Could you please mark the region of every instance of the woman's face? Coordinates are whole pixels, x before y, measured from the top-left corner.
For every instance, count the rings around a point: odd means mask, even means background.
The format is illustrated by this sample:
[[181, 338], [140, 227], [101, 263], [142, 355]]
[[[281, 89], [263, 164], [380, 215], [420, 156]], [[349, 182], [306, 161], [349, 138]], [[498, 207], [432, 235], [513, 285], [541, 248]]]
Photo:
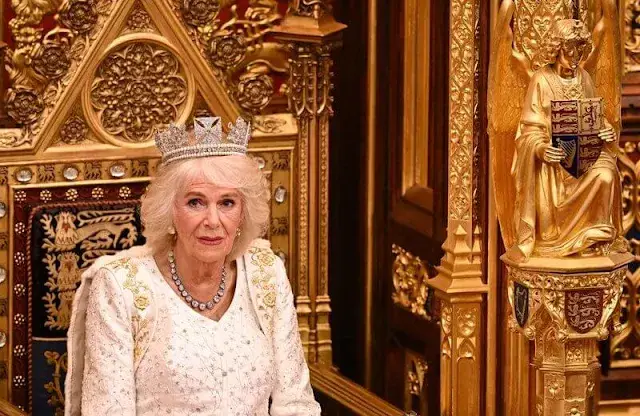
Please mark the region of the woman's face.
[[231, 252], [238, 228], [241, 224], [243, 207], [241, 196], [237, 189], [220, 187], [210, 183], [198, 182], [190, 184], [183, 192], [178, 193], [174, 208], [174, 220], [177, 236], [177, 243], [182, 251], [199, 262], [210, 263], [222, 260]]
[[567, 41], [561, 45], [558, 57], [558, 60], [561, 66], [565, 69], [575, 71], [578, 67], [581, 61], [583, 60], [587, 45], [585, 42]]

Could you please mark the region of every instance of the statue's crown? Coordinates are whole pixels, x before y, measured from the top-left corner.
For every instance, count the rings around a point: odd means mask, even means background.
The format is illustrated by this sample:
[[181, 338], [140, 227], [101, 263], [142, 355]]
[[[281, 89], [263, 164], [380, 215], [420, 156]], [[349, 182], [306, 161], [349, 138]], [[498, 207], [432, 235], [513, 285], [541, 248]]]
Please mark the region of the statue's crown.
[[155, 137], [156, 144], [162, 154], [162, 161], [166, 164], [176, 160], [215, 156], [221, 156], [239, 154], [246, 154], [248, 142], [250, 138], [251, 129], [250, 124], [239, 116], [235, 123], [229, 123], [229, 132], [226, 136], [222, 130], [222, 122], [220, 117], [196, 117], [194, 121], [194, 134], [190, 136], [185, 125], [170, 124], [168, 128], [157, 133]]

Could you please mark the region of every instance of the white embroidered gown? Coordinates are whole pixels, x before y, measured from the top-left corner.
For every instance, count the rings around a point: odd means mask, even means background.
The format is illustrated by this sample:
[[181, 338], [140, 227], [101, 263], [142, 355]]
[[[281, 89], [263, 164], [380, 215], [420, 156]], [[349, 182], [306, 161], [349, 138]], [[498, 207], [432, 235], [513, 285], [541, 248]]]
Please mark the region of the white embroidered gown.
[[[171, 415], [320, 415], [320, 409], [308, 384], [308, 375], [297, 332], [284, 331], [287, 339], [274, 339], [274, 350], [268, 345], [272, 341], [263, 333], [251, 300], [245, 268], [239, 259], [236, 288], [230, 307], [219, 321], [213, 321], [192, 310], [172, 289], [160, 273], [151, 255], [141, 258], [139, 264], [149, 271], [148, 276], [162, 301], [158, 302], [158, 325], [147, 351], [134, 372], [134, 345], [131, 320], [125, 304], [121, 286], [108, 270], [100, 269], [90, 289], [86, 320], [86, 346], [82, 400], [82, 415], [125, 415], [148, 416]], [[294, 329], [296, 319], [289, 285], [286, 310], [274, 324]], [[285, 357], [285, 362], [278, 362], [277, 357]], [[269, 409], [270, 397], [273, 403]]]

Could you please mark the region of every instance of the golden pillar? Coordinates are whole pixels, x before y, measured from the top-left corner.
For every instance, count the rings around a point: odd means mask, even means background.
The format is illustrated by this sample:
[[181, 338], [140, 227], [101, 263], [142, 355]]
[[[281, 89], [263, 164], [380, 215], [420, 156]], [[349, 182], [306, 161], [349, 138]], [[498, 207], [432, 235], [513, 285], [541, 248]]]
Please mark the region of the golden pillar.
[[333, 63], [330, 52], [339, 42], [339, 34], [346, 26], [335, 21], [332, 14], [330, 1], [297, 0], [292, 2], [287, 13], [280, 26], [273, 30], [278, 40], [288, 43], [291, 53], [288, 86], [289, 109], [296, 118], [298, 125], [297, 166], [299, 182], [299, 222], [297, 226], [298, 237], [296, 297], [300, 333], [308, 362], [332, 365], [331, 333], [329, 319], [331, 310], [328, 288], [328, 200], [329, 178], [329, 121], [332, 114], [331, 79], [333, 74], [331, 68]]
[[483, 314], [487, 285], [482, 281], [481, 244], [477, 202], [474, 198], [477, 182], [473, 177], [479, 173], [473, 168], [478, 139], [482, 135], [475, 121], [478, 117], [478, 89], [477, 76], [479, 56], [474, 52], [479, 48], [480, 0], [450, 0], [449, 109], [449, 134], [448, 235], [443, 247], [445, 254], [438, 269], [438, 276], [428, 283], [437, 296], [441, 328], [440, 387], [441, 395], [440, 406], [442, 415], [478, 415], [483, 412], [481, 399], [485, 392], [482, 368], [484, 357], [485, 324]]

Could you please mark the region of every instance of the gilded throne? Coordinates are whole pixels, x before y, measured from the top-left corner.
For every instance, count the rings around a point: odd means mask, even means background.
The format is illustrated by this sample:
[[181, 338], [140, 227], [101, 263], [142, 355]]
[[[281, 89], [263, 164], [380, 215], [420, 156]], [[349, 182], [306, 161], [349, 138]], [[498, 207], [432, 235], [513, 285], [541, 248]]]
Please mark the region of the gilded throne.
[[[81, 275], [99, 256], [144, 243], [138, 210], [140, 200], [159, 162], [152, 138], [158, 128], [172, 122], [189, 122], [195, 115], [212, 114], [229, 121], [240, 115], [251, 120], [254, 128], [251, 155], [257, 159], [271, 185], [271, 224], [265, 235], [287, 266], [297, 298], [302, 339], [309, 363], [331, 360], [328, 298], [326, 285], [326, 258], [317, 255], [309, 243], [323, 242], [326, 251], [327, 228], [308, 201], [323, 201], [319, 208], [326, 210], [328, 121], [331, 114], [330, 53], [343, 26], [332, 20], [330, 3], [318, 1], [254, 0], [228, 1], [168, 0], [146, 1], [69, 0], [36, 2], [12, 1], [11, 34], [4, 49], [8, 82], [0, 140], [0, 303], [0, 396], [26, 412], [39, 415], [63, 414], [66, 365], [66, 336], [73, 297]], [[307, 228], [319, 229], [321, 235], [309, 234]], [[310, 339], [310, 331], [321, 331], [318, 337]]]

